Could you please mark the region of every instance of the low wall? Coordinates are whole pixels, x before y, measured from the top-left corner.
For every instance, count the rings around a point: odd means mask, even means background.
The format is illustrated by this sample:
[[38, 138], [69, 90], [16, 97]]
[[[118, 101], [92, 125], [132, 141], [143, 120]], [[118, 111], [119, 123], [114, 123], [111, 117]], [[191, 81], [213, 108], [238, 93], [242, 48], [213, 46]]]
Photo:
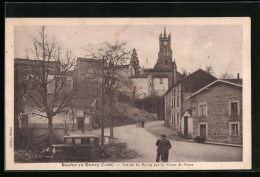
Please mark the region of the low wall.
[[[33, 136], [35, 137], [39, 137], [43, 136], [48, 135], [49, 132], [48, 128], [34, 128], [33, 131]], [[62, 141], [63, 140], [63, 136], [64, 136], [66, 132], [64, 128], [54, 128], [54, 133], [57, 138]]]

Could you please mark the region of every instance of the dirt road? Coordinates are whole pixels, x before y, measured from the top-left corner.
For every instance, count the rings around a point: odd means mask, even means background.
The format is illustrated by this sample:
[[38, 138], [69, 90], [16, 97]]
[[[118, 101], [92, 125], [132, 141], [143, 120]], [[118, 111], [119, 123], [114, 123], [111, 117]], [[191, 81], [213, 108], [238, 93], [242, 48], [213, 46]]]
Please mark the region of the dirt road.
[[[242, 161], [242, 148], [222, 146], [216, 145], [200, 144], [192, 142], [170, 140], [172, 147], [169, 153], [169, 161], [176, 162], [196, 162], [202, 161], [200, 162], [210, 161], [214, 162], [219, 161]], [[128, 126], [116, 127], [115, 130], [115, 136], [119, 139], [127, 143], [127, 148], [135, 150], [138, 154], [137, 158], [126, 160], [129, 162], [155, 162], [156, 154], [156, 148], [155, 144], [157, 139], [161, 137], [155, 135], [148, 131], [144, 128], [138, 128], [134, 125], [126, 125]], [[145, 125], [150, 127], [163, 125], [163, 121], [156, 121], [154, 122], [150, 122]]]

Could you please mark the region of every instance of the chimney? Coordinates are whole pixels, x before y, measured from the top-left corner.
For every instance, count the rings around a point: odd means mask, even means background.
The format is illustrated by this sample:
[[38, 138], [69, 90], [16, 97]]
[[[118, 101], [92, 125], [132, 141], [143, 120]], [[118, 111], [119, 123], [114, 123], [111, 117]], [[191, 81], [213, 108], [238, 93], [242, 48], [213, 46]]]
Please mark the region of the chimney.
[[239, 73], [237, 73], [237, 79], [241, 79], [239, 77]]

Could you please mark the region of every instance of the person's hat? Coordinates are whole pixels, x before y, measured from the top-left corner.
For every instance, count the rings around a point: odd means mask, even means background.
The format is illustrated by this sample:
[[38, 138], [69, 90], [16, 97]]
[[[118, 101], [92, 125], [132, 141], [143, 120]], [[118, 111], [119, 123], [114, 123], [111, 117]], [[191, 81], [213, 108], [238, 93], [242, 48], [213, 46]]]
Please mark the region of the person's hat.
[[161, 134], [161, 137], [168, 137], [164, 134]]

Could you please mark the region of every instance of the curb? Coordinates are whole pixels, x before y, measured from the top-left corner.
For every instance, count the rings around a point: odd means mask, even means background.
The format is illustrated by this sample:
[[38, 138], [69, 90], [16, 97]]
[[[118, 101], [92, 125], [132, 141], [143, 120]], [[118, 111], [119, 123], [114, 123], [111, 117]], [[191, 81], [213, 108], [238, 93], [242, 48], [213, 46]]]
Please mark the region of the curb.
[[[200, 144], [207, 144], [216, 145], [225, 146], [234, 147], [243, 148], [243, 145], [233, 144], [222, 143], [212, 142], [206, 141], [203, 143]], [[187, 140], [187, 142], [195, 142], [192, 140]]]

